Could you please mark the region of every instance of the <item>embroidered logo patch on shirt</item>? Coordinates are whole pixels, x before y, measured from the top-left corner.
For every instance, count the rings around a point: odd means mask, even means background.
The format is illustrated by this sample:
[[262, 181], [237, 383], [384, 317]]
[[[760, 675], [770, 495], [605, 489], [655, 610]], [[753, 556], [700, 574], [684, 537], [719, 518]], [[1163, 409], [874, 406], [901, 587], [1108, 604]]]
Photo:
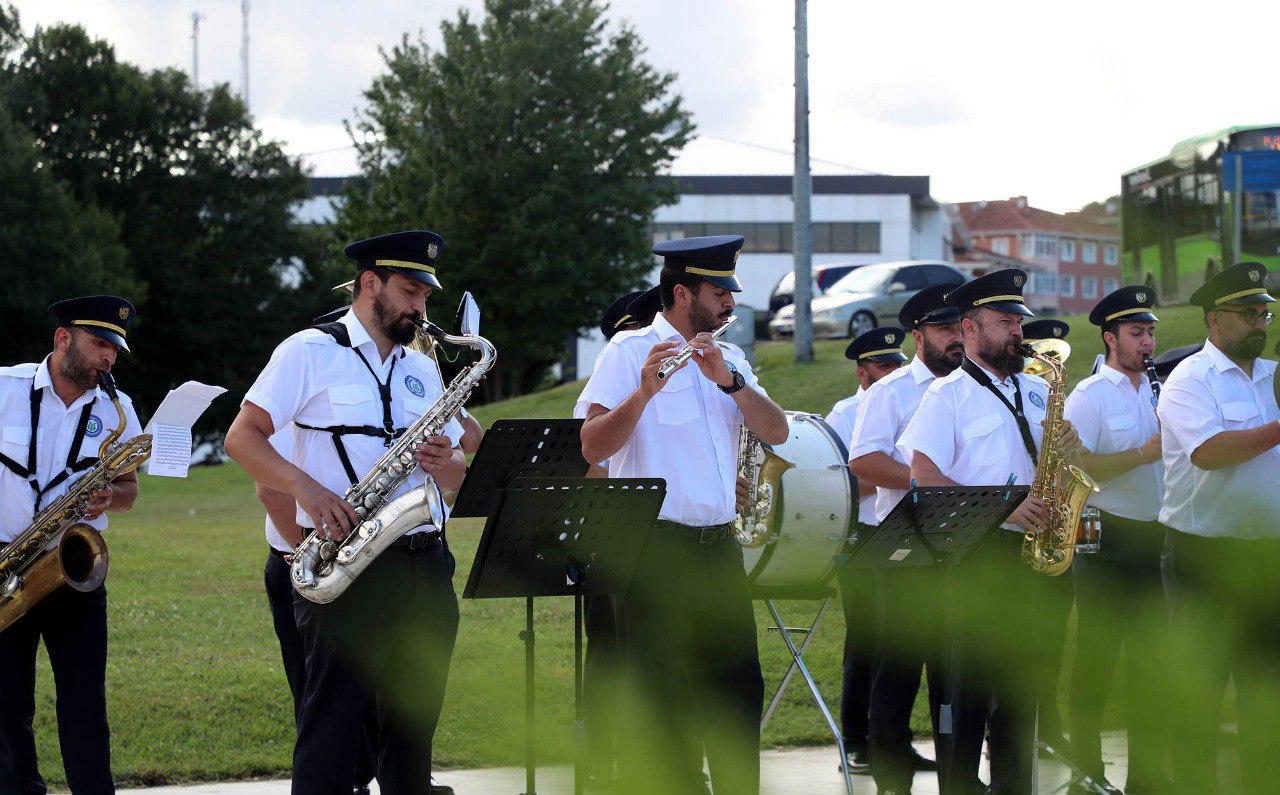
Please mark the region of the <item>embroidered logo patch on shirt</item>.
[[1029, 401], [1038, 408], [1043, 409], [1045, 408], [1045, 403], [1043, 398], [1036, 392], [1029, 392]]
[[405, 379], [405, 386], [412, 394], [418, 397], [423, 397], [425, 394], [425, 389], [423, 384], [419, 379], [409, 374]]
[[85, 436], [92, 438], [99, 436], [103, 430], [103, 421], [96, 415], [91, 414], [85, 426]]

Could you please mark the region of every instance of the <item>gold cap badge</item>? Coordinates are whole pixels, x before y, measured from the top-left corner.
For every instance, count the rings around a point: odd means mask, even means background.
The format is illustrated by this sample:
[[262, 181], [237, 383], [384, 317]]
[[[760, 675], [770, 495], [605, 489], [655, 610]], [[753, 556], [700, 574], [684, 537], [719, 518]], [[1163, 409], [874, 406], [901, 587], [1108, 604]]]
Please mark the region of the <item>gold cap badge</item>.
[[129, 315], [129, 311], [128, 307], [121, 307], [118, 311], [119, 318], [122, 320], [128, 319]]
[[1261, 278], [1260, 272], [1256, 269], [1251, 269], [1247, 272], [1249, 273], [1249, 277], [1252, 282], [1258, 282]]
[[1015, 275], [1013, 278], [1013, 284], [1015, 288], [1021, 288], [1024, 282], [1024, 278], [1020, 275]]
[[886, 333], [884, 339], [887, 344], [894, 344], [895, 340], [895, 335], [892, 333]]
[[434, 243], [430, 243], [427, 247], [427, 256], [431, 259], [435, 259], [437, 255], [438, 251], [438, 245]]
[[1141, 303], [1145, 303], [1147, 299], [1147, 295], [1143, 292], [1135, 293], [1135, 298], [1137, 302]]

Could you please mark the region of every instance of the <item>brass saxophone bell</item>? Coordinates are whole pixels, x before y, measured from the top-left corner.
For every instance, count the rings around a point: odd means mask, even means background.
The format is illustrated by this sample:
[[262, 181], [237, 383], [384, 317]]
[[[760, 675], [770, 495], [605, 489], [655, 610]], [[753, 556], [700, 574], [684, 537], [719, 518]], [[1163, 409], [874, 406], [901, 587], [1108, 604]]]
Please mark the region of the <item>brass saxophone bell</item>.
[[[1054, 358], [1060, 363], [1065, 363], [1071, 352], [1071, 345], [1064, 340], [1056, 339], [1041, 339], [1024, 345], [1043, 356]], [[1027, 355], [1023, 373], [1043, 377], [1050, 372], [1049, 366]]]

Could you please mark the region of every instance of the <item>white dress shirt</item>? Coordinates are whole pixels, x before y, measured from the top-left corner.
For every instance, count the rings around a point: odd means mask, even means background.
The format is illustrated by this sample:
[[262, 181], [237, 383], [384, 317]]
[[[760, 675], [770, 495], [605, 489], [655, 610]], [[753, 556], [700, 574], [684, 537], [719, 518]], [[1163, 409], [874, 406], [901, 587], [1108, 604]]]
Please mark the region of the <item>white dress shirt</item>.
[[[69, 453], [83, 409], [90, 402], [94, 403], [76, 459], [97, 458], [101, 442], [119, 425], [118, 414], [105, 392], [97, 388], [87, 390], [68, 407], [54, 392], [46, 358], [43, 362], [23, 364], [0, 369], [0, 452], [23, 468], [27, 465], [31, 435], [30, 392], [33, 384], [40, 394], [40, 412], [37, 433], [36, 477], [40, 486], [46, 485], [65, 469]], [[22, 533], [34, 519], [35, 493], [28, 482], [4, 466], [0, 466], [0, 543], [8, 543]], [[125, 429], [116, 443], [122, 443], [140, 434], [142, 430], [130, 399], [123, 391], [117, 391], [126, 416]], [[66, 493], [89, 469], [71, 475], [42, 496], [40, 505], [42, 509]], [[86, 522], [100, 532], [108, 526], [107, 514]]]
[[[854, 437], [854, 429], [859, 407], [867, 393], [860, 385], [854, 395], [837, 402], [824, 420], [844, 443], [846, 451], [852, 449]], [[873, 525], [878, 523], [875, 514], [876, 493], [859, 497], [858, 520], [864, 524]]]
[[[1155, 400], [1147, 375], [1141, 374], [1139, 386], [1135, 388], [1128, 376], [1104, 363], [1097, 373], [1079, 383], [1065, 402], [1064, 417], [1074, 425], [1085, 449], [1094, 454], [1107, 455], [1138, 448], [1159, 430], [1155, 409]], [[1087, 504], [1112, 514], [1142, 522], [1154, 521], [1158, 518], [1164, 494], [1163, 464], [1158, 460], [1137, 467], [1109, 480], [1099, 482], [1100, 492], [1089, 496]]]
[[[352, 350], [347, 350], [322, 330], [307, 329], [290, 336], [277, 347], [267, 365], [243, 399], [267, 411], [276, 431], [291, 423], [323, 427], [342, 425], [383, 427], [383, 408], [373, 376]], [[382, 384], [390, 377], [392, 419], [396, 428], [406, 428], [424, 414], [442, 394], [441, 377], [434, 361], [429, 356], [395, 345], [385, 361], [380, 360], [376, 345], [352, 310], [338, 321], [347, 327], [353, 349], [362, 353]], [[351, 485], [329, 433], [296, 427], [292, 449], [287, 458], [332, 492], [343, 496]], [[381, 438], [349, 433], [341, 438], [357, 477], [361, 479], [388, 450]], [[391, 499], [425, 483], [424, 473], [415, 465], [405, 483], [391, 495]], [[460, 424], [451, 417], [443, 432], [456, 447], [463, 433]], [[312, 521], [299, 505], [296, 519], [303, 528], [310, 528]], [[419, 532], [435, 528], [424, 526], [409, 532]]]
[[[927, 455], [945, 476], [961, 485], [972, 486], [1007, 485], [1030, 485], [1034, 479], [1036, 463], [1028, 453], [1012, 412], [984, 386], [959, 368], [947, 376], [935, 379], [928, 388], [919, 407], [897, 444], [904, 461], [910, 464], [916, 451]], [[1021, 374], [1000, 381], [983, 367], [987, 375], [1010, 403], [1015, 404], [1015, 379], [1022, 394], [1023, 410], [1038, 452], [1042, 441], [1048, 384], [1039, 377]], [[1007, 529], [1019, 529], [1006, 524]]]
[[[878, 451], [903, 464], [909, 463], [896, 445], [920, 405], [926, 391], [936, 377], [917, 355], [910, 364], [887, 375], [873, 385], [858, 408], [854, 434], [856, 441], [849, 449], [850, 461]], [[907, 492], [903, 490], [878, 487], [873, 507], [873, 521], [862, 520], [869, 524], [880, 524]], [[869, 514], [863, 511], [864, 518]]]
[[[669, 377], [663, 388], [648, 402], [629, 439], [608, 460], [609, 478], [664, 478], [667, 489], [659, 518], [701, 528], [729, 522], [736, 517], [735, 496], [738, 433], [744, 419], [733, 397], [723, 393], [716, 384], [703, 376], [693, 360]], [[640, 386], [640, 370], [655, 343], [685, 340], [660, 312], [650, 327], [617, 333], [604, 349], [579, 401], [589, 406], [594, 403], [613, 410]], [[744, 355], [737, 346], [719, 341], [723, 356], [743, 377], [747, 386], [765, 394]]]
[[1165, 499], [1159, 521], [1181, 532], [1207, 537], [1280, 538], [1280, 487], [1280, 449], [1273, 448], [1237, 466], [1210, 471], [1194, 466], [1189, 456], [1205, 442], [1221, 432], [1256, 428], [1280, 418], [1272, 383], [1277, 362], [1264, 359], [1255, 359], [1252, 378], [1208, 341], [1202, 349], [1179, 364], [1162, 389], [1157, 412], [1161, 422], [1165, 487]]

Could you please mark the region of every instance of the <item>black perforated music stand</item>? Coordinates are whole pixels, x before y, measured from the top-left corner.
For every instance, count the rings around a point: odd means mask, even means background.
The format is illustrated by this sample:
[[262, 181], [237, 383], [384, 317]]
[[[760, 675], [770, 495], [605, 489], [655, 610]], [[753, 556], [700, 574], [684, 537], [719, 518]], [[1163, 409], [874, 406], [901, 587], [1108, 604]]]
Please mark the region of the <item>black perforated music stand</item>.
[[580, 436], [583, 419], [512, 419], [497, 421], [486, 431], [470, 466], [451, 513], [454, 517], [476, 517], [489, 515], [495, 490], [503, 488], [516, 477], [583, 477], [589, 468], [582, 455]]

